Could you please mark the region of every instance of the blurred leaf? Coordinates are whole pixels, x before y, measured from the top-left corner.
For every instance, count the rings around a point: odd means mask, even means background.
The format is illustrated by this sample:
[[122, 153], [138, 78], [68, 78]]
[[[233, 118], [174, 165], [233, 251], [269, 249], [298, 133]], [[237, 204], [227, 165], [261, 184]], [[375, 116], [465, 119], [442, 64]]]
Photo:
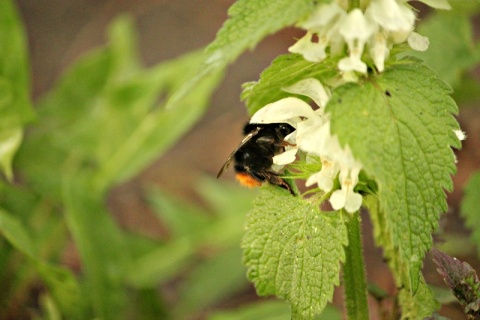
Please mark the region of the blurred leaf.
[[182, 199], [176, 198], [175, 196], [167, 194], [157, 188], [153, 188], [148, 191], [148, 199], [151, 206], [157, 216], [168, 228], [173, 237], [191, 236], [193, 234], [200, 232], [202, 228], [206, 227], [211, 221], [208, 216], [208, 213], [198, 207]]
[[[290, 307], [286, 302], [275, 300], [267, 300], [260, 302], [253, 303], [237, 308], [236, 310], [222, 311], [218, 311], [212, 314], [208, 318], [208, 320], [291, 320], [290, 311]], [[342, 319], [341, 314], [338, 310], [331, 306], [327, 306], [321, 315], [315, 316], [314, 320], [338, 320]]]
[[104, 207], [103, 200], [91, 192], [93, 190], [90, 183], [81, 177], [75, 179], [66, 179], [64, 190], [65, 216], [69, 228], [81, 257], [83, 268], [85, 289], [88, 294], [87, 298], [94, 309], [96, 316], [103, 319], [122, 319], [125, 315], [126, 301], [126, 293], [124, 289], [124, 281], [130, 260], [128, 249], [124, 242], [123, 234]]
[[36, 250], [30, 237], [29, 233], [25, 230], [23, 225], [16, 219], [4, 210], [0, 209], [0, 230], [3, 236], [18, 250], [29, 258], [34, 260]]
[[[199, 119], [206, 109], [209, 98], [221, 75], [220, 73], [211, 74], [189, 91], [187, 95], [166, 106], [165, 101], [184, 83], [194, 76], [204, 56], [203, 53], [193, 53], [146, 70], [140, 69], [135, 52], [135, 43], [130, 20], [122, 17], [113, 23], [110, 33], [110, 43], [106, 48], [88, 54], [72, 66], [62, 77], [54, 88], [41, 102], [39, 108], [40, 122], [32, 131], [24, 147], [20, 151], [19, 163], [26, 172], [28, 178], [38, 190], [59, 196], [60, 192], [61, 174], [51, 175], [52, 168], [57, 168], [63, 172], [76, 169], [70, 167], [71, 158], [77, 158], [75, 162], [82, 170], [95, 172], [93, 188], [103, 190], [115, 183], [119, 183], [137, 174], [166, 150]], [[30, 161], [32, 155], [36, 156], [36, 161]]]
[[[156, 210], [161, 210], [156, 214], [173, 229], [173, 235], [171, 240], [136, 259], [131, 267], [133, 271], [129, 273], [129, 283], [136, 287], [147, 288], [162, 282], [184, 270], [192, 260], [197, 252], [201, 250], [226, 250], [239, 244], [242, 235], [246, 212], [251, 201], [251, 195], [247, 196], [244, 190], [238, 186], [227, 186], [222, 183], [206, 179], [200, 183], [198, 189], [204, 197], [221, 190], [214, 198], [224, 198], [221, 205], [214, 205], [215, 199], [211, 203], [214, 211], [211, 219], [199, 218], [204, 215], [202, 210], [186, 204], [161, 191], [158, 197], [155, 193], [155, 189], [150, 189], [149, 198], [155, 206]], [[195, 222], [201, 223], [195, 228]], [[238, 193], [242, 196], [237, 197]]]
[[211, 257], [197, 265], [193, 271], [189, 273], [183, 282], [180, 289], [180, 301], [175, 307], [175, 318], [182, 319], [209, 306], [214, 303], [227, 299], [242, 289], [248, 287], [248, 283], [245, 276], [245, 268], [242, 263], [242, 255], [240, 247], [234, 247]]
[[23, 125], [28, 121], [32, 120], [34, 115], [30, 102], [29, 71], [26, 38], [21, 21], [12, 1], [8, 0], [2, 0], [0, 4], [0, 116], [1, 120], [0, 125], [0, 168], [8, 179], [12, 180], [12, 172], [11, 165], [13, 157], [21, 142]]
[[430, 42], [428, 50], [424, 52], [409, 52], [409, 54], [419, 57], [423, 60], [438, 73], [440, 77], [452, 86], [457, 87], [460, 83], [464, 72], [480, 62], [480, 48], [475, 45], [470, 17], [466, 14], [458, 13], [455, 10], [450, 12], [435, 12], [426, 20], [420, 24], [417, 31], [421, 34], [428, 37]]
[[71, 319], [81, 319], [84, 317], [83, 312], [83, 307], [82, 296], [80, 292], [79, 284], [74, 276], [68, 269], [51, 265], [46, 263], [41, 260], [34, 245], [29, 233], [21, 223], [7, 212], [0, 209], [0, 232], [18, 251], [27, 256], [30, 261], [32, 261], [40, 276], [48, 288], [57, 305], [61, 307], [64, 313]]
[[480, 252], [480, 226], [478, 222], [480, 218], [480, 172], [477, 172], [470, 177], [470, 178], [464, 189], [464, 195], [463, 199], [461, 203], [461, 214], [465, 220], [465, 225], [472, 230], [471, 238], [472, 242], [476, 244], [478, 252]]
[[239, 215], [245, 214], [252, 206], [252, 202], [255, 195], [254, 191], [247, 188], [240, 188], [237, 184], [221, 183], [214, 179], [205, 177], [196, 182], [196, 189], [207, 203], [218, 216]]

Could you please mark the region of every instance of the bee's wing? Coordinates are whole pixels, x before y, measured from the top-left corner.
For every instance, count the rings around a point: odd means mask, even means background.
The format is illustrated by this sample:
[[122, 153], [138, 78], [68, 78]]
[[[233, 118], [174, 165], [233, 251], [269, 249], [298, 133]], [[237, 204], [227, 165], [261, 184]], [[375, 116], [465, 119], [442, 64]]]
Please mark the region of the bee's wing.
[[226, 161], [220, 170], [217, 175], [217, 179], [226, 171], [232, 161], [234, 156], [237, 151], [251, 139], [256, 135], [258, 134], [261, 128], [257, 126], [257, 128], [245, 136], [244, 138], [238, 146], [233, 151], [227, 159]]

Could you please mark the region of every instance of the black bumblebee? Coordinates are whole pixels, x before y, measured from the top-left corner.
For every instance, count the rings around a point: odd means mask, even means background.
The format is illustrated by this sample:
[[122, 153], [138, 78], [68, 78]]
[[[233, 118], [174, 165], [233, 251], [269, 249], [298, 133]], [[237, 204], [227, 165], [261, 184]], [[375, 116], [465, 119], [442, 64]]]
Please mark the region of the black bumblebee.
[[237, 173], [235, 178], [243, 185], [249, 187], [259, 186], [266, 181], [274, 185], [277, 185], [287, 190], [293, 195], [295, 195], [289, 184], [280, 177], [277, 173], [272, 170], [273, 161], [273, 157], [283, 152], [285, 147], [290, 144], [283, 139], [295, 130], [292, 126], [286, 123], [260, 124], [255, 124], [247, 123], [243, 129], [245, 137], [238, 146], [227, 159], [217, 176], [218, 179], [228, 167], [234, 158], [235, 164], [234, 168]]

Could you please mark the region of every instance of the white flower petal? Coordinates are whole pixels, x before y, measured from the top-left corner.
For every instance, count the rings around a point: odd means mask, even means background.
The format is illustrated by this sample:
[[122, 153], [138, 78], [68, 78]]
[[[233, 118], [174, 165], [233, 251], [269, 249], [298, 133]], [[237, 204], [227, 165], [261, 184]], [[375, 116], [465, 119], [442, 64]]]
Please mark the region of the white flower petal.
[[266, 105], [255, 113], [251, 118], [250, 123], [288, 123], [295, 127], [300, 120], [299, 116], [308, 118], [312, 117], [316, 117], [316, 115], [308, 103], [300, 99], [293, 97], [288, 97]]
[[329, 200], [334, 210], [339, 210], [345, 207], [346, 197], [347, 197], [347, 193], [346, 189], [341, 189], [333, 192]]
[[312, 99], [318, 106], [323, 107], [325, 106], [329, 99], [329, 95], [323, 86], [320, 81], [314, 78], [308, 78], [300, 81], [288, 87], [283, 88], [283, 92], [284, 91], [295, 94], [306, 96]]
[[345, 203], [345, 210], [350, 213], [353, 213], [359, 210], [362, 204], [362, 196], [359, 194], [354, 192], [350, 192], [347, 196]]
[[389, 55], [390, 51], [387, 46], [387, 35], [385, 31], [381, 31], [376, 33], [372, 40], [371, 48], [370, 50], [370, 54], [372, 57], [376, 67], [379, 72], [382, 72], [384, 69], [384, 64], [385, 60]]
[[285, 165], [294, 162], [296, 158], [296, 154], [298, 150], [298, 148], [297, 147], [293, 147], [273, 157], [273, 163], [277, 165]]
[[413, 28], [415, 19], [415, 15], [411, 9], [406, 4], [393, 0], [372, 0], [372, 1], [366, 11], [366, 15], [371, 19], [379, 24], [383, 28], [388, 31], [395, 32], [402, 31], [406, 31], [410, 32]]
[[350, 56], [350, 57], [343, 58], [339, 61], [338, 68], [342, 71], [344, 72], [355, 71], [365, 74], [367, 71], [367, 65], [358, 57], [354, 56]]
[[339, 28], [339, 32], [345, 40], [349, 46], [351, 51], [354, 46], [353, 41], [356, 41], [360, 43], [359, 46], [363, 46], [366, 41], [370, 38], [375, 31], [375, 25], [368, 19], [364, 15], [361, 10], [357, 8], [351, 11], [348, 15], [342, 22], [341, 26]]
[[332, 29], [332, 26], [342, 18], [345, 14], [345, 11], [337, 3], [333, 2], [329, 4], [323, 4], [319, 5], [314, 13], [304, 22], [300, 25], [303, 29], [310, 30], [317, 32], [321, 32], [327, 29]]
[[411, 32], [407, 39], [409, 46], [413, 49], [417, 51], [425, 51], [427, 50], [429, 45], [429, 41], [428, 37], [423, 36], [415, 32]]
[[288, 51], [292, 53], [297, 53], [302, 55], [307, 61], [314, 62], [320, 62], [326, 58], [326, 54], [325, 50], [328, 43], [322, 42], [312, 42], [312, 33], [307, 32], [307, 34], [296, 42], [296, 43], [288, 48]]

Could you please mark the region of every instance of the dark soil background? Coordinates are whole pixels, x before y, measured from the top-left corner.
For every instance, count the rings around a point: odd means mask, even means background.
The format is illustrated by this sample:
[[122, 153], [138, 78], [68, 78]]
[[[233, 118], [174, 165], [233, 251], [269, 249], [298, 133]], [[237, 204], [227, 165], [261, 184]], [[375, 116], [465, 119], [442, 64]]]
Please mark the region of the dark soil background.
[[[216, 32], [227, 18], [227, 10], [234, 0], [199, 0], [195, 1], [179, 0], [174, 1], [164, 0], [21, 0], [17, 2], [27, 30], [29, 40], [34, 100], [50, 90], [62, 72], [74, 61], [85, 52], [104, 43], [107, 25], [119, 14], [127, 13], [135, 17], [139, 38], [139, 50], [145, 66], [150, 66], [206, 45], [214, 39]], [[242, 83], [258, 79], [259, 74], [277, 54], [285, 53], [287, 49], [302, 32], [294, 29], [289, 29], [265, 39], [254, 51], [245, 53], [229, 70], [225, 79], [212, 99], [212, 105], [203, 120], [172, 149], [138, 177], [113, 191], [110, 198], [110, 206], [120, 223], [128, 228], [146, 233], [154, 237], [161, 237], [163, 230], [142, 200], [142, 186], [147, 183], [157, 185], [188, 199], [197, 200], [192, 185], [201, 175], [215, 176], [227, 156], [241, 139], [241, 127], [248, 117], [239, 97]], [[459, 120], [468, 137], [462, 150], [458, 152], [458, 174], [454, 177], [455, 189], [449, 196], [450, 210], [441, 218], [441, 229], [452, 235], [464, 235], [468, 233], [459, 217], [459, 204], [462, 194], [462, 187], [472, 172], [480, 167], [480, 102], [462, 108]], [[381, 250], [374, 247], [371, 235], [371, 227], [368, 216], [364, 215], [365, 252], [367, 257], [368, 278], [387, 290], [396, 291], [387, 267], [382, 260]], [[425, 261], [426, 281], [443, 287], [443, 282], [436, 272], [429, 253]], [[454, 319], [465, 319], [458, 304], [442, 308], [441, 313]], [[457, 258], [465, 260], [478, 270], [480, 264], [476, 257], [476, 252], [473, 248]], [[341, 304], [341, 290], [337, 291], [335, 302]], [[67, 255], [73, 265], [76, 258], [73, 252]], [[234, 176], [230, 171], [225, 178], [230, 179]], [[251, 295], [253, 291], [248, 291], [245, 295]]]

